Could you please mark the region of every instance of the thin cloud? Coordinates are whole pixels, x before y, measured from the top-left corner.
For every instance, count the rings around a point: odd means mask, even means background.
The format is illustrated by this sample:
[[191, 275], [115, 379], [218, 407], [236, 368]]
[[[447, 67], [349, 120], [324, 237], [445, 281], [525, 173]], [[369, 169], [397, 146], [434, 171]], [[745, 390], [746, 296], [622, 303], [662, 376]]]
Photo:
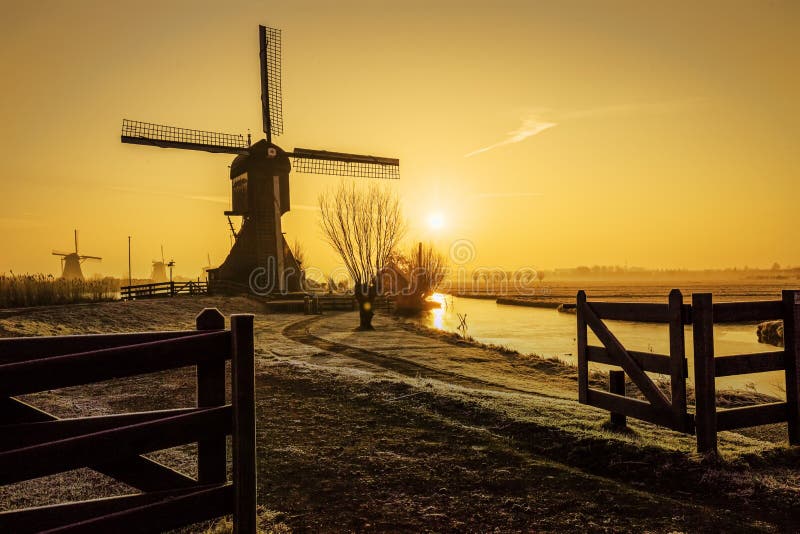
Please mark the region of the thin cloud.
[[314, 205], [296, 204], [291, 204], [291, 210], [315, 211], [319, 211], [319, 207]]
[[558, 123], [541, 121], [532, 117], [523, 120], [523, 124], [515, 130], [508, 132], [506, 139], [490, 145], [465, 154], [465, 157], [471, 157], [491, 150], [503, 146], [511, 144], [518, 143], [538, 134], [557, 125]]
[[8, 230], [25, 230], [35, 228], [41, 228], [47, 225], [40, 219], [36, 218], [14, 217], [0, 217], [0, 228]]
[[507, 198], [530, 197], [535, 197], [544, 196], [540, 193], [528, 193], [522, 192], [518, 193], [510, 192], [505, 193], [485, 193], [474, 195], [477, 198]]
[[[602, 106], [591, 108], [557, 112], [551, 109], [543, 108], [530, 108], [525, 111], [522, 125], [518, 129], [508, 132], [506, 139], [468, 153], [463, 157], [471, 157], [494, 149], [503, 146], [520, 142], [539, 134], [566, 121], [600, 117], [608, 117], [640, 113], [655, 114], [676, 112], [702, 102], [702, 98], [686, 98], [659, 102], [622, 104]], [[543, 121], [540, 116], [556, 116], [552, 121], [558, 120], [560, 122]]]
[[185, 199], [188, 200], [197, 200], [206, 202], [210, 202], [222, 204], [227, 204], [230, 202], [229, 198], [225, 196], [209, 195], [187, 195], [177, 192], [153, 190], [148, 189], [122, 186], [114, 186], [109, 188], [115, 191], [138, 194], [153, 195], [167, 196]]
[[222, 196], [210, 196], [198, 195], [186, 196], [182, 195], [182, 198], [193, 200], [198, 200], [217, 203], [224, 204], [228, 204], [230, 201], [228, 197]]

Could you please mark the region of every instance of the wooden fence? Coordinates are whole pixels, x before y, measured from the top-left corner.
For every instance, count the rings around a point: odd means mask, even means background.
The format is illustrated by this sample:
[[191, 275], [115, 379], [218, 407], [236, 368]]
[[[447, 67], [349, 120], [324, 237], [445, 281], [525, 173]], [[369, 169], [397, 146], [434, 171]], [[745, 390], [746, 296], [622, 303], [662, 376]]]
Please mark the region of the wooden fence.
[[[714, 452], [717, 447], [717, 431], [787, 421], [790, 444], [800, 444], [800, 309], [800, 291], [783, 291], [782, 300], [749, 302], [713, 303], [711, 294], [693, 294], [691, 305], [684, 304], [681, 291], [671, 290], [667, 304], [588, 302], [582, 290], [577, 295], [578, 386], [579, 402], [612, 411], [612, 424], [624, 425], [627, 415], [687, 433], [696, 433], [698, 452]], [[784, 370], [787, 402], [773, 403], [720, 410], [716, 408], [715, 377]], [[769, 320], [784, 320], [785, 349], [768, 352], [714, 357], [713, 327], [714, 323], [748, 323]], [[670, 355], [653, 354], [626, 349], [604, 323], [603, 319], [642, 322], [668, 323]], [[695, 414], [688, 413], [686, 395], [687, 361], [685, 355], [684, 325], [692, 325], [693, 333], [695, 384]], [[589, 387], [589, 361], [620, 367], [623, 371], [610, 371], [608, 392]], [[669, 375], [670, 397], [663, 393], [647, 373]], [[633, 381], [646, 400], [625, 397], [625, 375]], [[588, 329], [592, 330], [603, 346], [588, 345]]]
[[170, 297], [182, 294], [191, 295], [208, 294], [208, 283], [203, 281], [189, 281], [187, 282], [169, 282], [123, 286], [120, 289], [120, 296], [121, 300], [131, 300], [149, 298], [166, 297]]
[[[225, 330], [225, 318], [215, 309], [205, 309], [197, 318], [197, 330], [142, 333], [0, 339], [0, 484], [5, 485], [84, 467], [103, 473], [143, 492], [137, 494], [2, 512], [0, 516], [0, 532], [159, 532], [233, 513], [235, 533], [256, 533], [256, 492], [253, 315], [232, 315], [230, 330]], [[196, 407], [62, 420], [15, 397], [20, 395], [179, 368], [195, 365], [197, 374]], [[158, 450], [198, 442], [197, 480], [140, 455]], [[226, 435], [232, 435], [233, 482], [227, 482]], [[226, 360], [231, 360], [232, 403], [226, 404]]]

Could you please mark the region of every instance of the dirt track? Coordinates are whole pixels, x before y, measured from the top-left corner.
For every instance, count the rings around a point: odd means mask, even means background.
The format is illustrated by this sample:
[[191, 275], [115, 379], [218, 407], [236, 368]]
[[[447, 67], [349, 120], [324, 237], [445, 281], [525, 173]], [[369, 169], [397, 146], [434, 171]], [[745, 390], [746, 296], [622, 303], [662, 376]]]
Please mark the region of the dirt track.
[[408, 377], [434, 379], [467, 387], [531, 394], [531, 392], [484, 380], [434, 368], [406, 359], [331, 341], [315, 335], [309, 331], [309, 326], [323, 318], [323, 316], [315, 316], [310, 318], [299, 320], [290, 324], [283, 328], [282, 334], [291, 340], [318, 348], [325, 351], [334, 352], [367, 363], [381, 367], [388, 370]]

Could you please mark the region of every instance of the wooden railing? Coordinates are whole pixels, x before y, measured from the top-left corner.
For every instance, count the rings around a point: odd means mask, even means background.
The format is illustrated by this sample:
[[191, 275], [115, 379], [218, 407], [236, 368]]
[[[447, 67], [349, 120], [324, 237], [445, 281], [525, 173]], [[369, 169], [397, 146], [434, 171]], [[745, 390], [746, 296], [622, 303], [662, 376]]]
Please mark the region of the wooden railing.
[[[0, 484], [5, 485], [83, 467], [91, 468], [142, 491], [137, 494], [2, 512], [0, 516], [0, 532], [147, 532], [167, 530], [233, 513], [235, 532], [256, 533], [256, 509], [253, 315], [232, 315], [230, 330], [225, 330], [225, 318], [215, 309], [206, 309], [197, 317], [197, 330], [170, 332], [0, 339]], [[19, 395], [184, 367], [197, 367], [197, 398], [195, 407], [62, 420], [15, 397]], [[194, 442], [198, 443], [196, 480], [147, 458], [141, 454]], [[227, 481], [226, 435], [232, 435], [233, 480]], [[232, 402], [226, 405], [226, 360], [231, 360]]]
[[[688, 433], [696, 432], [698, 452], [716, 452], [718, 431], [787, 421], [790, 444], [800, 444], [800, 297], [800, 291], [784, 291], [780, 301], [713, 303], [711, 294], [693, 294], [691, 306], [684, 304], [680, 291], [672, 290], [667, 304], [588, 302], [582, 290], [577, 295], [578, 389], [580, 402], [612, 411], [612, 424], [624, 426], [626, 415]], [[717, 411], [715, 377], [784, 370], [787, 401]], [[715, 323], [758, 322], [769, 320], [784, 320], [785, 349], [771, 352], [714, 357], [713, 327]], [[669, 323], [670, 355], [663, 355], [627, 350], [613, 334], [603, 320]], [[695, 385], [695, 414], [688, 413], [686, 397], [687, 366], [685, 354], [684, 325], [693, 326]], [[609, 392], [589, 388], [589, 361], [621, 367], [623, 371], [609, 371]], [[647, 373], [670, 375], [670, 398], [662, 392]], [[625, 375], [630, 377], [645, 397], [644, 401], [625, 396]], [[604, 346], [590, 346], [587, 341], [588, 326]]]
[[[800, 324], [800, 291], [783, 291], [782, 300], [774, 301], [723, 303], [713, 303], [711, 294], [693, 294], [692, 304], [695, 377], [696, 419], [698, 451], [707, 452], [717, 450], [717, 430], [726, 430], [787, 421], [789, 442], [794, 445], [800, 444], [800, 346], [798, 331]], [[770, 371], [785, 371], [786, 402], [771, 403], [720, 410], [716, 407], [716, 377], [746, 374]], [[758, 322], [769, 320], [784, 320], [784, 349], [770, 352], [715, 357], [713, 324], [721, 323]]]
[[208, 286], [207, 282], [201, 281], [189, 281], [187, 282], [169, 282], [123, 286], [120, 289], [120, 298], [123, 300], [131, 300], [148, 298], [169, 297], [182, 294], [189, 295], [208, 294]]

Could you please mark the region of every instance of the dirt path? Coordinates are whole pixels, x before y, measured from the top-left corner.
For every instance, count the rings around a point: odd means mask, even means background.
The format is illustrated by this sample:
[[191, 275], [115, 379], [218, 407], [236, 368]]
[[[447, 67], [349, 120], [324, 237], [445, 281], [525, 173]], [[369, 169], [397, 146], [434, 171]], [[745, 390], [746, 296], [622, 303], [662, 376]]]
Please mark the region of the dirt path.
[[320, 320], [324, 316], [314, 316], [291, 323], [283, 328], [282, 334], [291, 340], [371, 364], [408, 377], [432, 379], [467, 387], [531, 394], [539, 394], [529, 391], [436, 368], [404, 358], [340, 343], [312, 334], [309, 327]]

